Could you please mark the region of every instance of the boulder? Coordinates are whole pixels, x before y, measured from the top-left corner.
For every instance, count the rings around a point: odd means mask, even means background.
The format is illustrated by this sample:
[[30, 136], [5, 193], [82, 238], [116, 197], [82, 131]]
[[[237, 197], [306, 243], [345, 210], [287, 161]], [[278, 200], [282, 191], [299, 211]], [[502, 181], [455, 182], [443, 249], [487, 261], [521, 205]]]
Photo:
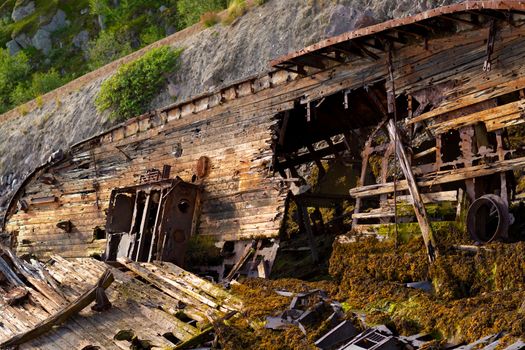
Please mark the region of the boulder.
[[13, 21], [17, 22], [35, 12], [35, 4], [32, 0], [26, 5], [20, 6], [16, 6], [13, 11], [11, 17]]
[[87, 50], [89, 41], [89, 33], [87, 30], [83, 30], [75, 36], [72, 40], [73, 45], [77, 48], [84, 50]]
[[22, 33], [12, 39], [22, 48], [25, 49], [31, 46], [32, 46], [32, 41], [30, 37], [25, 33]]
[[6, 43], [6, 48], [7, 48], [10, 55], [12, 56], [19, 52], [22, 48], [19, 46], [15, 40], [11, 40]]
[[40, 28], [44, 30], [51, 33], [56, 31], [67, 27], [70, 25], [70, 21], [68, 20], [67, 19], [65, 12], [60, 9], [55, 13], [55, 14], [49, 23]]
[[48, 31], [41, 28], [35, 34], [32, 39], [32, 43], [34, 47], [42, 51], [46, 55], [51, 51], [52, 47], [51, 33]]

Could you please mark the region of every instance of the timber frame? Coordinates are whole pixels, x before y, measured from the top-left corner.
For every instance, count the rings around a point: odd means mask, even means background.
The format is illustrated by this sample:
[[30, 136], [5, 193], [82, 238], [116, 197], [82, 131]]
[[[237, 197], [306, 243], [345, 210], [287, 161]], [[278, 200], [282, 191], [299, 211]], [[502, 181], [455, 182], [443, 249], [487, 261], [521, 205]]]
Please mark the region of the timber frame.
[[[312, 235], [307, 207], [321, 208], [328, 200], [335, 208], [343, 201], [353, 201], [353, 229], [358, 232], [371, 232], [379, 225], [399, 223], [398, 202], [411, 204], [415, 210], [407, 215], [419, 222], [431, 261], [435, 255], [434, 237], [425, 204], [436, 202], [462, 202], [462, 192], [472, 202], [487, 194], [498, 195], [509, 206], [515, 191], [513, 173], [525, 165], [525, 149], [512, 147], [507, 135], [522, 123], [525, 103], [525, 69], [521, 64], [525, 51], [525, 1], [467, 1], [405, 18], [390, 21], [337, 36], [272, 61], [269, 72], [140, 116], [73, 146], [65, 155], [37, 169], [23, 183], [10, 202], [4, 221], [4, 229], [11, 233], [17, 252], [47, 256], [58, 253], [70, 257], [81, 257], [104, 251], [106, 239], [94, 239], [92, 231], [105, 226], [111, 193], [114, 189], [136, 185], [148, 170], [170, 168], [172, 174], [201, 189], [200, 208], [195, 216], [196, 236], [209, 237], [222, 249], [233, 245], [228, 264], [235, 267], [253, 247], [264, 247], [262, 241], [279, 238], [290, 191], [305, 208], [301, 208], [305, 232]], [[338, 193], [317, 192], [307, 185], [304, 165], [314, 165], [318, 170], [319, 183], [331, 175], [324, 165], [327, 161], [345, 163], [352, 173], [359, 174], [357, 183]], [[267, 258], [256, 253], [251, 263], [268, 266]], [[71, 232], [64, 232], [56, 223], [71, 222]], [[224, 277], [229, 274], [223, 267], [218, 275]], [[315, 242], [312, 238], [310, 250], [315, 254]], [[301, 196], [310, 200], [301, 203]]]

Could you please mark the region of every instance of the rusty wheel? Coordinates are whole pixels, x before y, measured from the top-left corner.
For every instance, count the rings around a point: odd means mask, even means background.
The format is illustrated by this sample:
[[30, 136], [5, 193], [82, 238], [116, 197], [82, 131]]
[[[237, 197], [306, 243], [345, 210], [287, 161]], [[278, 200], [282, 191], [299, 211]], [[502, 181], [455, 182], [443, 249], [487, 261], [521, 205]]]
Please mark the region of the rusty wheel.
[[492, 194], [487, 194], [475, 200], [468, 209], [467, 220], [467, 229], [471, 238], [481, 243], [488, 243], [498, 239], [505, 239], [507, 236], [510, 218], [506, 203], [499, 196]]

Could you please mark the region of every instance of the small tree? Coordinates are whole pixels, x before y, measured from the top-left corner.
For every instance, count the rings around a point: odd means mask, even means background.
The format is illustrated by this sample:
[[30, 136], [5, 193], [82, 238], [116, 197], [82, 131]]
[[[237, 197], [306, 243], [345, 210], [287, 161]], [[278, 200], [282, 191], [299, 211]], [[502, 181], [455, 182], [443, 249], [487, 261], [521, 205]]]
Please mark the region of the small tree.
[[177, 60], [183, 50], [174, 50], [166, 45], [153, 49], [137, 60], [121, 66], [115, 75], [111, 77], [103, 83], [95, 102], [97, 108], [100, 112], [106, 110], [111, 110], [110, 119], [117, 120], [125, 120], [143, 113], [148, 109], [150, 102], [166, 83], [165, 74], [171, 73], [175, 71], [177, 67]]
[[0, 112], [3, 112], [9, 109], [13, 106], [10, 96], [13, 89], [21, 82], [27, 79], [29, 75], [30, 69], [29, 61], [26, 55], [22, 51], [13, 56], [10, 55], [8, 51], [4, 49], [0, 49]]

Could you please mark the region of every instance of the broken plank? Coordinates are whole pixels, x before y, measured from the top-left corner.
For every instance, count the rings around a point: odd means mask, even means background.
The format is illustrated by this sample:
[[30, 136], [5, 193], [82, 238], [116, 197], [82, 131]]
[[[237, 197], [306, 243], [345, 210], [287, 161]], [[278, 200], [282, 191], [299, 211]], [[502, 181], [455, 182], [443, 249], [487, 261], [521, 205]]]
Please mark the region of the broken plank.
[[73, 303], [61, 311], [45, 321], [37, 325], [29, 331], [20, 334], [0, 344], [0, 348], [13, 347], [24, 343], [50, 331], [53, 327], [62, 323], [86, 307], [95, 300], [97, 289], [101, 287], [107, 289], [114, 280], [113, 275], [107, 270], [103, 275], [95, 286], [81, 296]]
[[390, 119], [387, 125], [388, 132], [391, 140], [396, 143], [396, 151], [398, 158], [400, 167], [405, 176], [409, 192], [413, 200], [414, 211], [420, 227], [427, 251], [430, 262], [432, 262], [436, 259], [437, 247], [432, 229], [430, 225], [427, 213], [421, 197], [419, 189], [414, 176], [412, 172], [411, 167], [397, 128], [393, 119]]

